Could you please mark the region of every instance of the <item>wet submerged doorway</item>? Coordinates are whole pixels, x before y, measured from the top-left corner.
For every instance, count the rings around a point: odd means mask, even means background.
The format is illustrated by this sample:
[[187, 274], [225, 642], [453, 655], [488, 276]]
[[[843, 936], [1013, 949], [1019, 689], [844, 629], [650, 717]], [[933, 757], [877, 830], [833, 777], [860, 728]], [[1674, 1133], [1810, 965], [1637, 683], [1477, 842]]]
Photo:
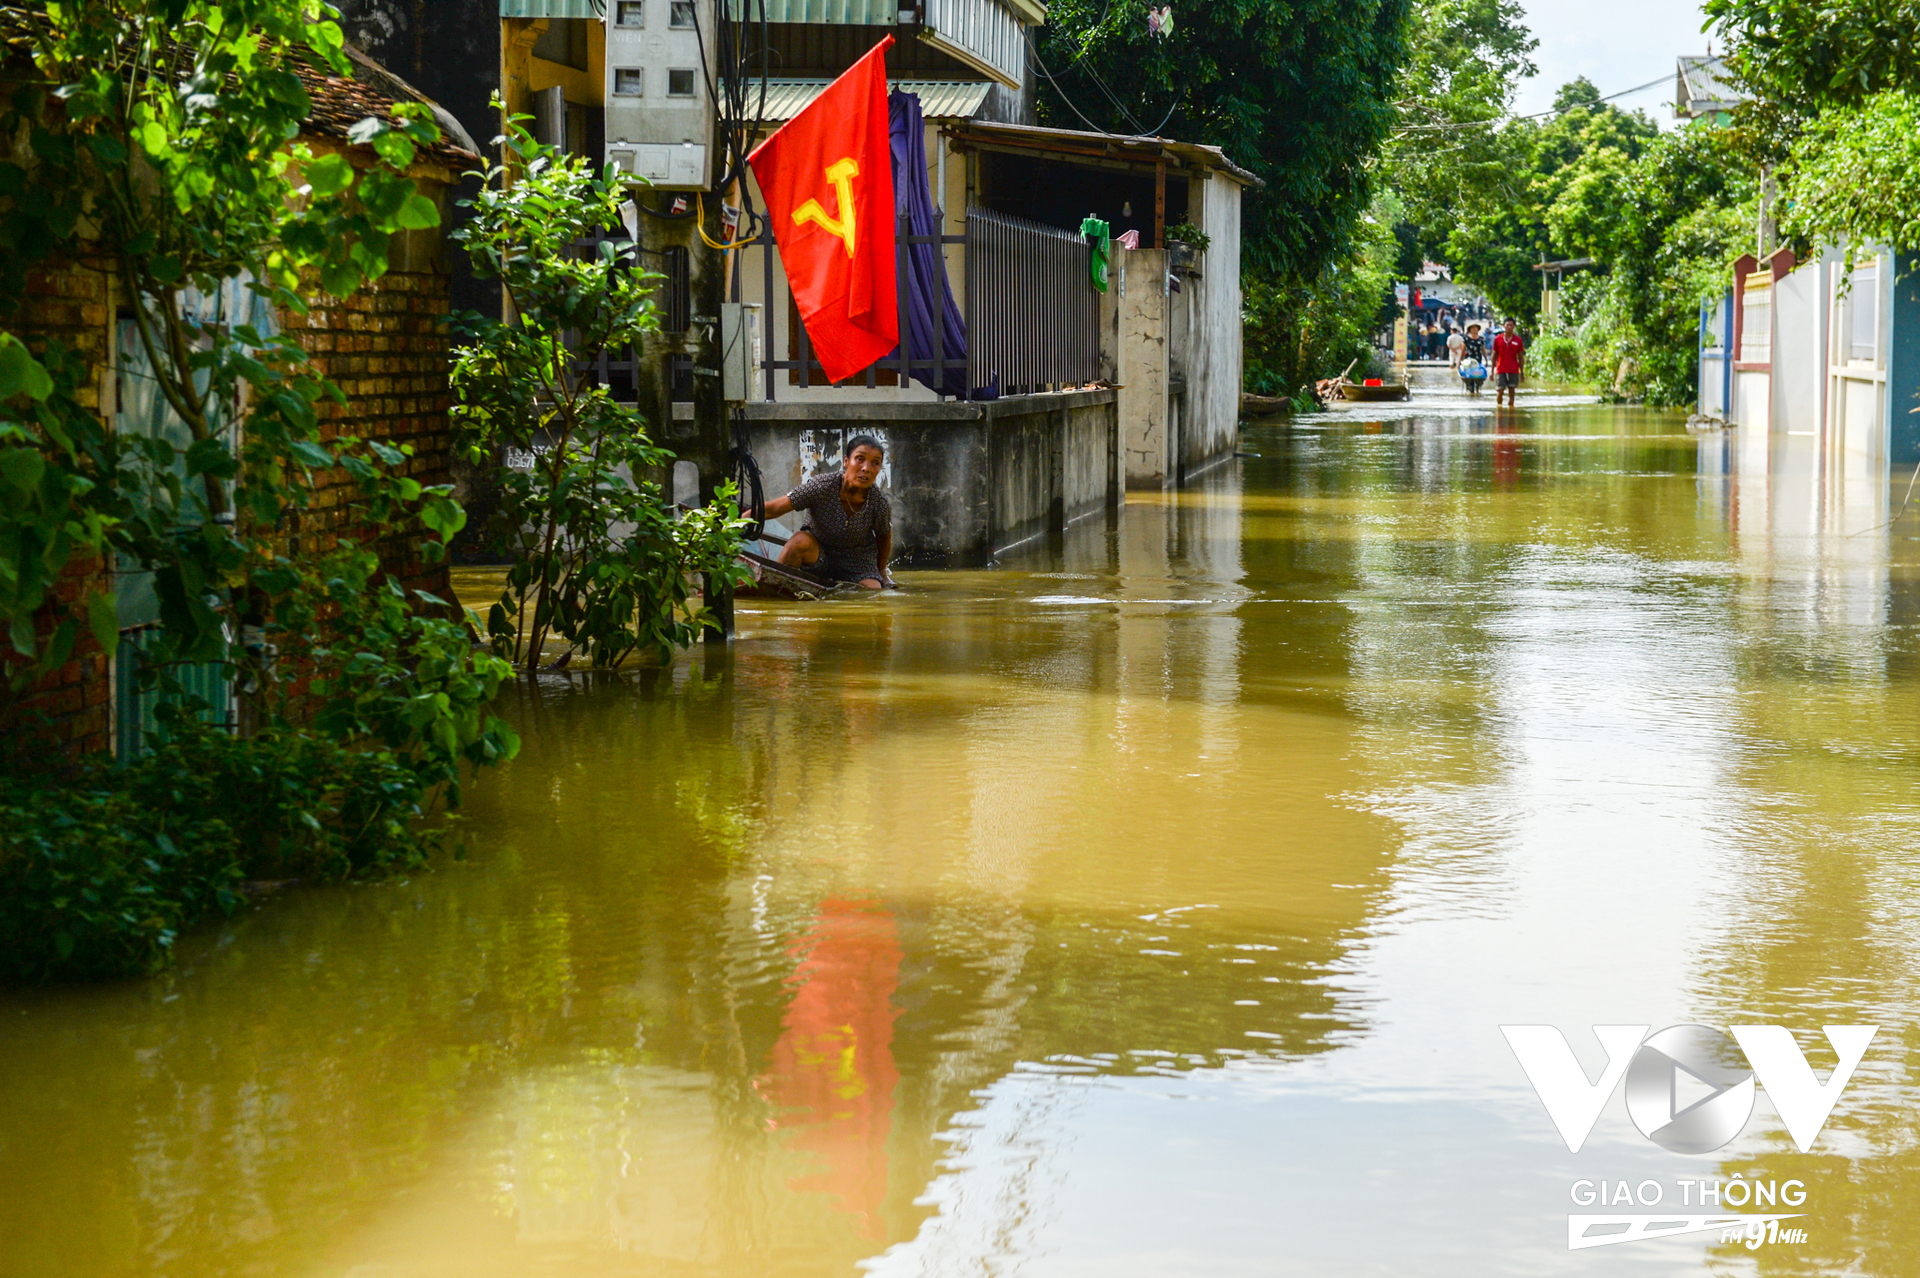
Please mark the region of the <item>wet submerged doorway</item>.
[[1538, 397], [1516, 414], [1425, 395], [1387, 419], [1333, 414], [1245, 435], [1246, 458], [988, 573], [916, 575], [902, 597], [756, 608], [732, 654], [614, 682], [546, 682], [511, 707], [527, 751], [476, 787], [463, 826], [474, 857], [402, 883], [292, 895], [193, 945], [177, 972], [135, 987], [0, 996], [0, 1274], [591, 1275], [1478, 1273], [1616, 1269], [1699, 1274], [1754, 1254], [1714, 1232], [1568, 1254], [1569, 1187], [1583, 1179], [1675, 1181], [1754, 1176], [1805, 1181], [1807, 1245], [1762, 1254], [1783, 1267], [1910, 1273], [1904, 1191], [1920, 1174], [1898, 1116], [1913, 1105], [1904, 1040], [1885, 1027], [1811, 1153], [1796, 1152], [1763, 1097], [1745, 1131], [1716, 1155], [1675, 1156], [1642, 1138], [1615, 1097], [1579, 1156], [1566, 1152], [1498, 1032], [1502, 1023], [1558, 1024], [1597, 1074], [1591, 1023], [1793, 1025], [1823, 1078], [1819, 1024], [1903, 1025], [1914, 982], [1915, 519], [1857, 536], [1892, 513], [1881, 484], [1824, 496], [1783, 457], [1756, 472], [1673, 416]]

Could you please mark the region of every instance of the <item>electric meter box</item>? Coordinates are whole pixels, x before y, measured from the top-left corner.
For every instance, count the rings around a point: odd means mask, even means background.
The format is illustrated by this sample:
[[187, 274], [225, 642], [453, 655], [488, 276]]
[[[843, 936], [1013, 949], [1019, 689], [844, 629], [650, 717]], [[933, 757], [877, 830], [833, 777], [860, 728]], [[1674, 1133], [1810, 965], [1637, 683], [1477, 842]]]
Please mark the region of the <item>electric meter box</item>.
[[702, 58], [716, 47], [718, 13], [714, 0], [605, 0], [606, 74], [604, 118], [607, 162], [634, 177], [660, 188], [705, 190], [710, 184], [715, 107], [708, 92], [716, 69]]

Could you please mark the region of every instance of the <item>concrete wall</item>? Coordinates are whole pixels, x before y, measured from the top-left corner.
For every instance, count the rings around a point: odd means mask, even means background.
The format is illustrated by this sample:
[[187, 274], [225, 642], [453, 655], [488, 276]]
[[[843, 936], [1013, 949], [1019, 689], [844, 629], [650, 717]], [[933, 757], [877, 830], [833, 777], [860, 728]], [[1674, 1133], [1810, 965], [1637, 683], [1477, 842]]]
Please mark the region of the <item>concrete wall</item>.
[[[1887, 464], [1891, 390], [1888, 377], [1898, 334], [1893, 326], [1895, 288], [1893, 254], [1866, 247], [1856, 251], [1855, 273], [1850, 277], [1842, 260], [1831, 267], [1830, 372], [1827, 394], [1826, 445], [1833, 460], [1845, 471], [1848, 456], [1880, 467]], [[1859, 323], [1872, 324], [1871, 340], [1859, 354], [1855, 349]], [[1856, 277], [1870, 276], [1870, 284]]]
[[1736, 371], [1733, 375], [1733, 400], [1729, 421], [1763, 437], [1768, 433], [1770, 395], [1769, 390], [1770, 376], [1766, 372]]
[[1776, 281], [1773, 290], [1773, 329], [1768, 415], [1772, 431], [1818, 431], [1822, 419], [1826, 378], [1828, 268], [1824, 260], [1807, 263]]
[[[750, 444], [769, 496], [780, 495], [824, 467], [837, 466], [843, 439], [852, 434], [872, 434], [887, 447], [887, 466], [880, 483], [893, 502], [896, 565], [922, 567], [974, 566], [1010, 547], [1062, 529], [1070, 521], [1111, 508], [1119, 498], [1119, 434], [1115, 391], [1087, 391], [1012, 397], [983, 403], [908, 404], [749, 404], [746, 409]], [[770, 525], [778, 532], [789, 533], [800, 521], [789, 518]]]
[[1212, 243], [1196, 264], [1197, 273], [1182, 282], [1188, 297], [1188, 322], [1191, 326], [1186, 348], [1187, 392], [1177, 440], [1177, 462], [1184, 471], [1231, 452], [1236, 445], [1243, 374], [1242, 298], [1240, 280], [1240, 234], [1241, 186], [1217, 174], [1206, 181], [1192, 183], [1190, 200], [1199, 210], [1190, 214]]
[[1730, 344], [1732, 299], [1730, 290], [1717, 299], [1707, 308], [1700, 340], [1700, 356], [1697, 379], [1699, 393], [1698, 410], [1703, 416], [1726, 421], [1728, 413], [1728, 365], [1732, 358]]
[[1168, 391], [1170, 357], [1166, 254], [1160, 250], [1116, 251], [1114, 379], [1118, 387], [1118, 411], [1125, 486], [1129, 489], [1159, 489], [1169, 482]]

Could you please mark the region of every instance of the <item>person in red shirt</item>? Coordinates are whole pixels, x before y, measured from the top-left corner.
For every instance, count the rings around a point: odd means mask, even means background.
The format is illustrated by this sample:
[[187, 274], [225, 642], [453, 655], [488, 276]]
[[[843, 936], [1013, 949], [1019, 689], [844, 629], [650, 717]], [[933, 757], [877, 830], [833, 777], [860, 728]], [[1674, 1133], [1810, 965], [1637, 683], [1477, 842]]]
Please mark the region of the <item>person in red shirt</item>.
[[1523, 373], [1525, 343], [1518, 333], [1515, 321], [1509, 318], [1504, 324], [1502, 332], [1495, 337], [1493, 344], [1493, 370], [1496, 382], [1496, 408], [1505, 395], [1509, 406], [1517, 407], [1517, 389]]

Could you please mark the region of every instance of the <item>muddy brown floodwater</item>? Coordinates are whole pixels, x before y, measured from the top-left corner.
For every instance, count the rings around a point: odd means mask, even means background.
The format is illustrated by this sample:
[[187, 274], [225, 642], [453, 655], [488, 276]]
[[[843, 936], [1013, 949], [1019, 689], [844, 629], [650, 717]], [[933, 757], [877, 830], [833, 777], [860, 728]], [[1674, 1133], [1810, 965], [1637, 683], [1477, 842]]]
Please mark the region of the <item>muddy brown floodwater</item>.
[[[976, 572], [904, 574], [906, 594], [748, 608], [732, 653], [690, 655], [666, 672], [547, 680], [509, 700], [525, 752], [475, 785], [460, 828], [471, 855], [400, 882], [288, 894], [187, 945], [176, 971], [126, 987], [0, 993], [0, 1278], [123, 1275], [451, 1278], [630, 1275], [1174, 1275], [1920, 1273], [1916, 985], [1919, 981], [1920, 514], [1889, 520], [1904, 488], [1814, 456], [1811, 438], [1689, 437], [1678, 416], [1535, 395], [1515, 414], [1427, 392], [1407, 404], [1246, 430], [1243, 458]], [[1604, 1062], [1591, 1025], [1785, 1024], [1822, 1080], [1835, 1060], [1819, 1026], [1881, 1027], [1810, 1151], [1795, 1148], [1765, 1091], [1724, 1149], [1679, 1155], [1640, 1135], [1618, 1093], [1570, 1154], [1499, 1027], [1557, 1025], [1592, 1077]], [[1727, 1211], [1753, 1181], [1802, 1201], [1753, 1249], [1715, 1229], [1569, 1251], [1570, 1214]]]

